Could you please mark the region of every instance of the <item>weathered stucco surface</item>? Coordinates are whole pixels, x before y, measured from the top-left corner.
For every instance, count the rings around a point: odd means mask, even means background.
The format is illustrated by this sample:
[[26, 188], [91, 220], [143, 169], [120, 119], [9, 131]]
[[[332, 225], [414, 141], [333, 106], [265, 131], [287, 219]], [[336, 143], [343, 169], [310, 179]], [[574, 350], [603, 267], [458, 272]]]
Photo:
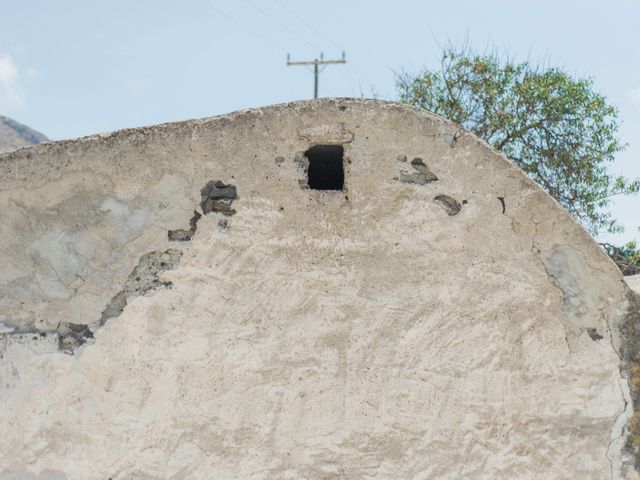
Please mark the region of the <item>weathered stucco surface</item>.
[[640, 294], [640, 274], [636, 275], [635, 275], [624, 278], [626, 282], [633, 291], [639, 294]]
[[[429, 113], [379, 101], [328, 99], [244, 111], [221, 117], [130, 130], [18, 150], [0, 157], [0, 478], [75, 479], [185, 478], [326, 479], [574, 479], [637, 478], [634, 467], [632, 382], [626, 380], [638, 355], [628, 340], [635, 331], [633, 297], [616, 268], [586, 233], [530, 179], [475, 137]], [[305, 188], [305, 151], [313, 144], [338, 144], [345, 148], [345, 191], [318, 191]]]

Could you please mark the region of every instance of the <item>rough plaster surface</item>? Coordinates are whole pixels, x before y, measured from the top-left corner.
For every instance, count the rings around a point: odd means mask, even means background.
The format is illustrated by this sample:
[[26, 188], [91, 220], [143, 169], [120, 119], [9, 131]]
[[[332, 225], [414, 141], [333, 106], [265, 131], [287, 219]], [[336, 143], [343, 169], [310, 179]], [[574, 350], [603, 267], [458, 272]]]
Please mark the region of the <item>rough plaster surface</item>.
[[[603, 479], [636, 478], [630, 430], [633, 404], [628, 378], [633, 349], [625, 348], [633, 297], [614, 265], [588, 235], [529, 178], [475, 137], [429, 113], [382, 101], [326, 99], [243, 111], [220, 117], [123, 131], [18, 150], [0, 157], [0, 479], [149, 479], [153, 478], [288, 479]], [[303, 151], [320, 143], [340, 143], [345, 147], [345, 190], [328, 192], [306, 189]], [[237, 197], [224, 197], [225, 210], [202, 211], [207, 186], [217, 181], [236, 187]], [[198, 228], [178, 240], [167, 232], [192, 230], [194, 218]]]
[[626, 282], [633, 291], [639, 294], [640, 294], [640, 274], [631, 276], [627, 277], [624, 278]]

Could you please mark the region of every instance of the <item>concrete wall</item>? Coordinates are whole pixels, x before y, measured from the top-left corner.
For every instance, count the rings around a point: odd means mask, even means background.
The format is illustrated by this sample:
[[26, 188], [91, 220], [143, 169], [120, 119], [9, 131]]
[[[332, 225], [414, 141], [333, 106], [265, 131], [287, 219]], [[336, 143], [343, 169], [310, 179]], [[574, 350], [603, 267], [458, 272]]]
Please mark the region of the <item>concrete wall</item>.
[[[626, 379], [638, 364], [634, 340], [639, 305], [614, 265], [585, 232], [531, 180], [477, 138], [431, 114], [395, 104], [368, 100], [326, 99], [243, 111], [215, 118], [129, 130], [24, 149], [0, 157], [0, 424], [0, 478], [262, 478], [561, 479], [636, 478], [633, 410], [637, 387]], [[307, 188], [305, 150], [316, 144], [344, 145], [345, 190], [319, 191]]]
[[633, 291], [639, 294], [640, 294], [640, 274], [636, 275], [635, 275], [624, 278], [626, 282]]

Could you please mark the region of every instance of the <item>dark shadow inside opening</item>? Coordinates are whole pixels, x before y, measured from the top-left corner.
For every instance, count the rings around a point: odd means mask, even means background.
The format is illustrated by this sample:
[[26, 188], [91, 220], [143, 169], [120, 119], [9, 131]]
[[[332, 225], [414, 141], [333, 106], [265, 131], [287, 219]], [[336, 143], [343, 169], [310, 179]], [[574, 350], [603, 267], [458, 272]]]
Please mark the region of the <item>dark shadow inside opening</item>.
[[342, 145], [317, 145], [308, 149], [305, 154], [309, 162], [308, 173], [308, 182], [309, 188], [319, 190], [343, 190], [344, 186], [344, 172], [343, 161], [344, 149]]

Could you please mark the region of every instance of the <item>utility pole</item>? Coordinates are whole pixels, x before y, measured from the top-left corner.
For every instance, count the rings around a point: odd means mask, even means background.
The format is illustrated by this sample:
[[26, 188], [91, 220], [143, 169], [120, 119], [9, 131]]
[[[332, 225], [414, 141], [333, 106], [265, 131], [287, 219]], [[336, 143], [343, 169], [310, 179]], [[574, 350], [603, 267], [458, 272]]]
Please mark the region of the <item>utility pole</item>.
[[290, 61], [290, 54], [287, 55], [287, 66], [302, 65], [306, 66], [309, 65], [313, 65], [314, 81], [314, 98], [318, 98], [318, 85], [319, 75], [326, 67], [319, 71], [319, 65], [340, 64], [346, 64], [345, 53], [343, 50], [342, 54], [342, 58], [337, 60], [324, 60], [322, 51], [320, 54], [320, 58], [318, 60], [317, 58], [312, 61]]

